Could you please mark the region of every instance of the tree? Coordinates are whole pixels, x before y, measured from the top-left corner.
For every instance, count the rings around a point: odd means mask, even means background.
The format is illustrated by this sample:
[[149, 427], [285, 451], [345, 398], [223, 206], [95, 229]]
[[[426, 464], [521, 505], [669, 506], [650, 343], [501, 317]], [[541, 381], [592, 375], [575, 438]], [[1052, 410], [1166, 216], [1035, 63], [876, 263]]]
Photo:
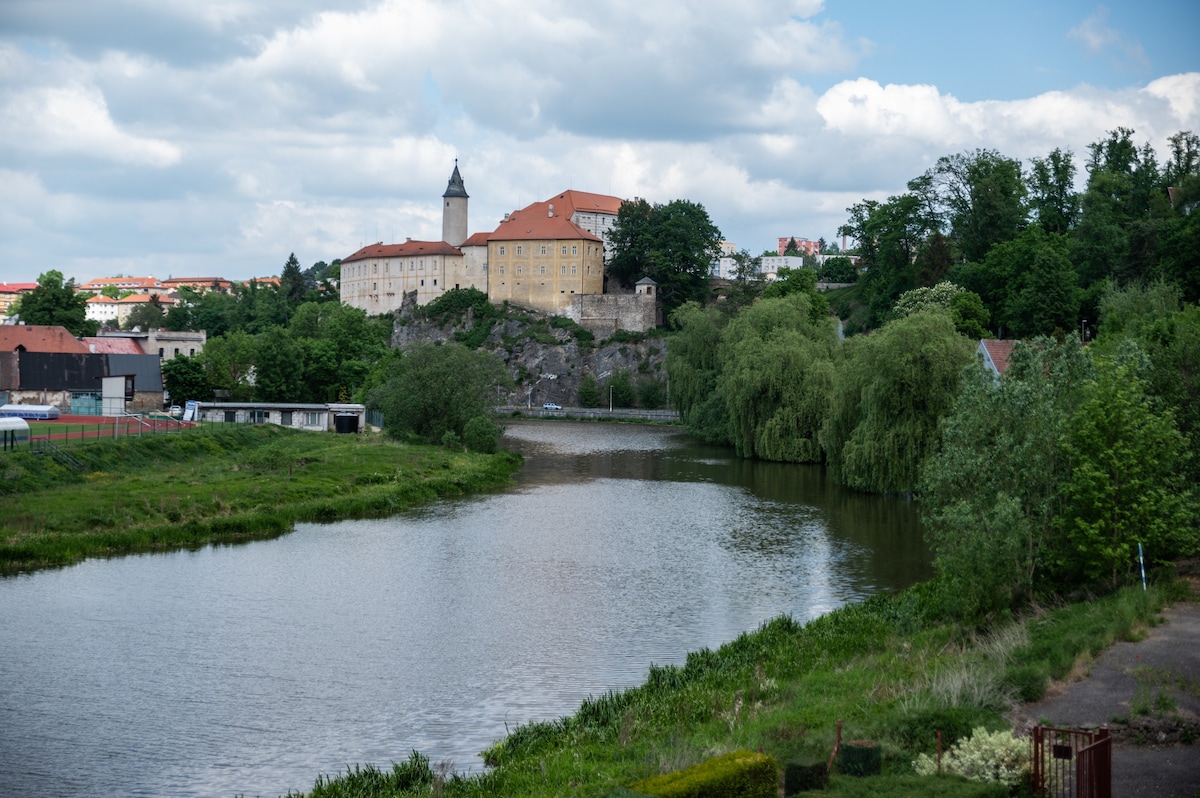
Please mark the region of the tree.
[[131, 310], [125, 324], [125, 329], [130, 330], [138, 329], [143, 330], [157, 329], [161, 326], [164, 319], [164, 312], [160, 301], [157, 296], [151, 296], [148, 302], [139, 304]]
[[[973, 152], [941, 157], [936, 164], [925, 176], [936, 197], [934, 204], [948, 223], [951, 237], [958, 251], [965, 260], [974, 262], [982, 259], [993, 245], [1014, 238], [1024, 226], [1027, 215], [1025, 205], [1026, 187], [1019, 161], [1003, 156], [998, 151], [981, 149]], [[917, 186], [910, 182], [910, 191]]]
[[915, 259], [918, 251], [928, 236], [938, 229], [938, 219], [931, 214], [928, 201], [916, 192], [888, 198], [886, 203], [868, 200], [848, 208], [849, 220], [838, 232], [857, 240], [865, 269], [857, 280], [863, 288], [868, 309], [867, 325], [873, 327], [883, 323], [896, 299], [902, 293], [915, 287]]
[[1060, 486], [1071, 470], [1058, 445], [1080, 400], [1078, 388], [1093, 372], [1091, 360], [1074, 333], [1060, 343], [1044, 337], [1014, 346], [1005, 376], [999, 379], [976, 362], [965, 370], [961, 390], [939, 427], [938, 444], [922, 468], [920, 486], [921, 514], [939, 571], [949, 582], [947, 597], [950, 611], [969, 620], [1015, 608], [1031, 600], [1037, 587], [1046, 585], [1061, 507]]
[[973, 292], [967, 291], [946, 280], [930, 288], [919, 288], [902, 294], [893, 309], [892, 314], [894, 318], [901, 318], [917, 312], [943, 312], [949, 314], [958, 332], [968, 338], [977, 339], [984, 337], [989, 316], [979, 296]]
[[254, 350], [255, 382], [254, 394], [257, 402], [295, 402], [307, 397], [301, 397], [303, 349], [284, 328], [275, 326], [256, 337]]
[[972, 357], [970, 343], [956, 332], [947, 313], [918, 313], [890, 322], [871, 335], [852, 338], [843, 343], [829, 410], [819, 435], [834, 481], [858, 490], [882, 493], [910, 493], [916, 488], [921, 465], [935, 444], [938, 420], [949, 411], [958, 393], [962, 370]]
[[199, 356], [179, 355], [162, 363], [161, 369], [165, 389], [174, 403], [181, 404], [187, 400], [212, 401], [213, 394], [203, 362]]
[[199, 356], [204, 364], [210, 383], [215, 391], [220, 391], [224, 398], [237, 401], [246, 401], [254, 394], [254, 386], [252, 380], [256, 352], [254, 338], [244, 331], [238, 330], [208, 340], [204, 349]]
[[859, 271], [848, 256], [826, 258], [821, 270], [825, 280], [834, 283], [853, 283], [858, 279]]
[[829, 315], [829, 303], [824, 294], [816, 290], [816, 284], [819, 278], [816, 271], [808, 268], [792, 269], [784, 267], [780, 269], [776, 280], [769, 284], [763, 291], [763, 298], [779, 298], [795, 294], [803, 294], [809, 298], [808, 308], [813, 322]]
[[792, 462], [820, 462], [823, 454], [816, 436], [826, 416], [833, 382], [833, 350], [836, 338], [832, 319], [826, 315], [813, 316], [811, 297], [805, 293], [794, 293], [778, 298], [766, 298], [742, 310], [725, 329], [722, 336], [723, 367], [718, 380], [718, 395], [723, 397], [727, 412], [729, 436], [739, 457]]
[[22, 323], [32, 325], [62, 326], [75, 336], [86, 336], [95, 335], [99, 324], [86, 318], [86, 295], [76, 293], [73, 281], [64, 282], [62, 272], [51, 270], [39, 275], [36, 288], [20, 297], [10, 314], [20, 317]]
[[636, 382], [637, 403], [640, 407], [648, 409], [658, 409], [668, 402], [667, 390], [662, 380], [651, 376], [642, 376]]
[[606, 386], [609, 394], [612, 407], [628, 408], [634, 406], [636, 395], [629, 370], [619, 369], [612, 374]]
[[664, 205], [651, 205], [644, 200], [623, 202], [609, 237], [610, 255], [606, 270], [609, 276], [630, 287], [644, 276], [656, 281], [660, 301], [666, 314], [689, 300], [703, 302], [707, 297], [711, 264], [720, 257], [721, 232], [713, 223], [702, 205], [680, 198]]
[[598, 382], [595, 376], [589, 372], [582, 379], [579, 390], [579, 402], [582, 407], [594, 408], [603, 406], [604, 402], [604, 398]]
[[1074, 227], [1080, 215], [1080, 196], [1074, 191], [1075, 171], [1072, 153], [1056, 148], [1044, 159], [1033, 158], [1028, 183], [1031, 209], [1038, 223], [1046, 232], [1064, 235]]
[[670, 398], [691, 434], [704, 441], [714, 443], [728, 443], [727, 412], [717, 384], [722, 362], [721, 333], [730, 318], [715, 307], [702, 307], [699, 303], [688, 302], [673, 312], [671, 321], [676, 330], [669, 338], [664, 364], [669, 380]]
[[303, 302], [310, 287], [294, 253], [291, 253], [281, 272], [279, 289], [287, 305], [293, 309]]
[[786, 256], [799, 256], [801, 253], [798, 245], [794, 237], [789, 239], [783, 254]]
[[462, 438], [468, 421], [478, 416], [486, 416], [494, 402], [495, 385], [510, 386], [511, 380], [502, 361], [491, 353], [469, 349], [457, 343], [435, 344], [418, 342], [401, 351], [387, 362], [385, 381], [367, 394], [367, 405], [384, 413], [387, 433], [398, 438], [413, 434], [429, 443], [438, 444], [448, 432]]
[[1066, 505], [1058, 524], [1069, 545], [1059, 564], [1066, 578], [1081, 575], [1090, 580], [1104, 579], [1115, 588], [1124, 576], [1137, 571], [1137, 546], [1140, 542], [1151, 562], [1162, 563], [1197, 552], [1196, 533], [1187, 531], [1191, 523], [1192, 495], [1180, 469], [1184, 456], [1184, 440], [1176, 428], [1171, 410], [1156, 411], [1138, 374], [1140, 351], [1132, 343], [1114, 358], [1099, 359], [1096, 379], [1084, 385], [1084, 400], [1071, 419], [1063, 448], [1072, 465], [1071, 477], [1062, 487]]

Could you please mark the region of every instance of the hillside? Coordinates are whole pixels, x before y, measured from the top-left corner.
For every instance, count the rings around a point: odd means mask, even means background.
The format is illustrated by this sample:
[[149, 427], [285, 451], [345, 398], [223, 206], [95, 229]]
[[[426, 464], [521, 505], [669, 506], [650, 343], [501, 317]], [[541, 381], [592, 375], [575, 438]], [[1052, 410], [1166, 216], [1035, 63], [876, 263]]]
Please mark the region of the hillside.
[[590, 373], [606, 393], [609, 380], [625, 371], [639, 396], [650, 396], [641, 390], [646, 383], [656, 383], [665, 402], [667, 377], [662, 365], [667, 343], [659, 331], [636, 333], [621, 331], [601, 340], [569, 319], [513, 306], [493, 306], [477, 297], [463, 296], [456, 302], [433, 303], [420, 308], [406, 304], [399, 312], [390, 345], [398, 348], [414, 342], [455, 342], [496, 353], [509, 366], [515, 387], [498, 393], [498, 404], [512, 406], [553, 402], [566, 406], [580, 406], [580, 385]]

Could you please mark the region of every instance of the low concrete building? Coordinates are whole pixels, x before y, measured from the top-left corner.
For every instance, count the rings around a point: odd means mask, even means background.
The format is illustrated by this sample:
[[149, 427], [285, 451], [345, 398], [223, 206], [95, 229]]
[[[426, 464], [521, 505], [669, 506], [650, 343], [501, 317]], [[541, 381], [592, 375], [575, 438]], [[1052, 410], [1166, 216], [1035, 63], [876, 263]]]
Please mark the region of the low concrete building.
[[197, 404], [195, 421], [202, 423], [269, 424], [310, 431], [339, 431], [356, 432], [365, 428], [366, 409], [364, 405], [335, 403], [276, 403], [254, 402], [202, 402]]

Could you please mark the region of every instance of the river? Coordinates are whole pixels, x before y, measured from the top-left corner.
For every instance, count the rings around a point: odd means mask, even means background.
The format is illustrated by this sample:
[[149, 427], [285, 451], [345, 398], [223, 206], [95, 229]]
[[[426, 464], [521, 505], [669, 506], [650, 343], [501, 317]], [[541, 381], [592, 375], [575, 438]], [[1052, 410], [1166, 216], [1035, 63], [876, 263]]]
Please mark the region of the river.
[[673, 428], [619, 424], [519, 421], [509, 424], [503, 443], [527, 456], [515, 488], [441, 503], [386, 519], [303, 525], [272, 541], [85, 562], [73, 567], [0, 579], [0, 795], [75, 796], [275, 796], [310, 789], [318, 773], [335, 774], [351, 764], [403, 761], [414, 748], [462, 773], [481, 770], [480, 751], [517, 724], [569, 715], [585, 697], [642, 683], [649, 664], [682, 664], [688, 651], [717, 646], [783, 612], [803, 621], [877, 592], [900, 589], [931, 573], [914, 508], [905, 501], [846, 492], [830, 484], [821, 468], [740, 461], [727, 450], [698, 445]]

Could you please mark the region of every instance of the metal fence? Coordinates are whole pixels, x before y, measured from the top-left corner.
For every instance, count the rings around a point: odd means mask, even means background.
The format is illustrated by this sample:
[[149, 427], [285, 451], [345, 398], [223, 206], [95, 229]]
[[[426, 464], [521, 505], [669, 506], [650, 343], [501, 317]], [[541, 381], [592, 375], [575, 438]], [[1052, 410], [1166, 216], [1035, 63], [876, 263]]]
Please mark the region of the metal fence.
[[1103, 727], [1096, 731], [1058, 728], [1038, 725], [1034, 727], [1031, 739], [1033, 762], [1033, 790], [1035, 795], [1056, 798], [1111, 798], [1111, 740], [1108, 729]]

